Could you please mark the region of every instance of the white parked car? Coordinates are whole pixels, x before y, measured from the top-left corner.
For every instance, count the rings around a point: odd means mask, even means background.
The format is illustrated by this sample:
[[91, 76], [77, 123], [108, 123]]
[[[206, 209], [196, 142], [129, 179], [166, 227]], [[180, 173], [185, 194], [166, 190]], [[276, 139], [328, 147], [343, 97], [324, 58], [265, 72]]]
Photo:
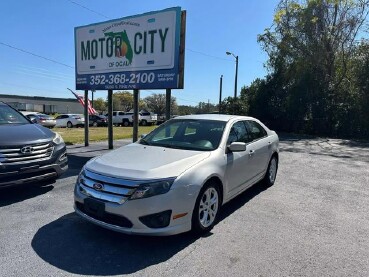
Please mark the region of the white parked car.
[[75, 127], [83, 127], [85, 123], [85, 120], [83, 115], [77, 114], [62, 114], [58, 116], [57, 116], [55, 120], [56, 120], [56, 124], [55, 127], [66, 127], [70, 128]]
[[90, 160], [83, 168], [76, 183], [74, 194], [75, 201], [74, 206], [76, 213], [89, 221], [109, 229], [129, 234], [170, 235], [192, 230], [200, 233], [209, 231], [216, 222], [221, 206], [259, 181], [269, 186], [273, 185], [276, 179], [279, 158], [278, 153], [279, 138], [275, 132], [270, 130], [258, 120], [250, 117], [211, 114], [213, 115], [194, 115], [177, 117], [164, 123], [138, 142], [130, 144]]

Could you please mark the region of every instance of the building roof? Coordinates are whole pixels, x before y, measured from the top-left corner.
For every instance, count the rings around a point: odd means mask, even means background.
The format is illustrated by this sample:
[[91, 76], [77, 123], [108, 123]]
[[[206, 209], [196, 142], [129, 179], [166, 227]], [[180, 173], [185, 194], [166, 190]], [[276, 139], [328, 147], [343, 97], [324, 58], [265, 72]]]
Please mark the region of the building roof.
[[40, 101], [52, 101], [71, 102], [77, 102], [77, 99], [75, 98], [54, 98], [50, 97], [34, 96], [13, 95], [4, 94], [0, 94], [0, 98], [4, 98], [19, 99], [37, 100]]

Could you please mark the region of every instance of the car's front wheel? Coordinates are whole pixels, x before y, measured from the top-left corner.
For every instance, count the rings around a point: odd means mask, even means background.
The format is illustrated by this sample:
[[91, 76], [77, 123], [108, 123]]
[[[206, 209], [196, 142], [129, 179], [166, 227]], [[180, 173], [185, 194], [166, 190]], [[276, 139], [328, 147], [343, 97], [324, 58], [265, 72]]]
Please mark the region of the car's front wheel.
[[275, 182], [278, 168], [278, 159], [274, 154], [271, 159], [269, 163], [268, 168], [266, 174], [264, 178], [264, 184], [268, 187], [272, 186]]
[[192, 230], [197, 233], [203, 233], [207, 232], [211, 230], [215, 224], [218, 214], [220, 207], [220, 195], [218, 186], [214, 184], [210, 183], [204, 186], [201, 190], [197, 199], [193, 213], [192, 218]]
[[70, 128], [74, 127], [73, 126], [72, 122], [68, 121], [67, 123], [67, 127]]

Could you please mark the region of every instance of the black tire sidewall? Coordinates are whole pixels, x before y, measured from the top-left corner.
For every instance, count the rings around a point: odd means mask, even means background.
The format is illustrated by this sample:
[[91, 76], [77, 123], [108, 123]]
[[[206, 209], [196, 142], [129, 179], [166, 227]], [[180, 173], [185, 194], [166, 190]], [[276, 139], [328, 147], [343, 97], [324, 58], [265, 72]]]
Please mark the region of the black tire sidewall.
[[[271, 158], [269, 163], [268, 166], [264, 179], [264, 184], [268, 187], [270, 187], [274, 185], [276, 178], [278, 170], [278, 158], [276, 156], [272, 156], [272, 158]], [[276, 175], [273, 182], [270, 181], [269, 176], [269, 172], [271, 164], [271, 163], [274, 158], [276, 161]]]
[[[214, 226], [217, 222], [221, 205], [221, 198], [219, 190], [219, 186], [213, 183], [208, 183], [203, 186], [198, 195], [193, 212], [192, 217], [192, 232], [199, 234], [203, 234], [209, 232]], [[206, 227], [203, 227], [200, 222], [199, 215], [199, 209], [201, 198], [202, 198], [205, 191], [210, 187], [214, 188], [217, 191], [218, 195], [218, 209], [215, 218], [213, 222], [210, 226]]]

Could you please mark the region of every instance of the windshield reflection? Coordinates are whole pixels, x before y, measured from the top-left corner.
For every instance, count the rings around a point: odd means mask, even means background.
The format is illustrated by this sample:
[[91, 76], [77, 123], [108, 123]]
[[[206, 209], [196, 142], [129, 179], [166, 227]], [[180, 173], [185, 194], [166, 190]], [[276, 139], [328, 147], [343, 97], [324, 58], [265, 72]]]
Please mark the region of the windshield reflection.
[[211, 151], [218, 148], [221, 140], [226, 123], [222, 121], [208, 120], [178, 119], [173, 119], [161, 125], [141, 140], [140, 143], [144, 145], [158, 146], [162, 147], [180, 149], [203, 151]]

